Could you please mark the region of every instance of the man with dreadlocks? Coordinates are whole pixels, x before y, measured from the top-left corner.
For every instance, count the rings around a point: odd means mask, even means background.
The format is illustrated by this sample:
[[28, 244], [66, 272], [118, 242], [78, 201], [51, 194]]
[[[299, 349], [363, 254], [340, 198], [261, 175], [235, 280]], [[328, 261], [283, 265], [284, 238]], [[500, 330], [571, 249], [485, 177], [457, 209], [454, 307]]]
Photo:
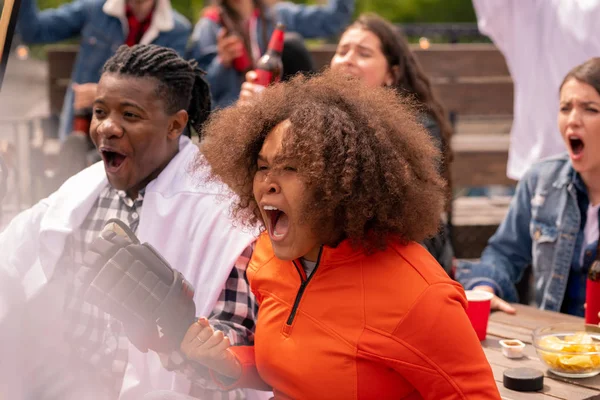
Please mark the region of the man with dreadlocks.
[[50, 4], [63, 3], [59, 8], [49, 8], [39, 11], [36, 0], [21, 0], [17, 30], [25, 43], [31, 44], [54, 43], [73, 38], [80, 37], [79, 53], [73, 67], [71, 78], [73, 83], [78, 84], [73, 87], [68, 87], [65, 96], [60, 123], [59, 134], [62, 141], [74, 132], [72, 123], [75, 113], [86, 111], [74, 109], [75, 92], [84, 92], [92, 89], [99, 80], [103, 65], [116, 51], [120, 45], [155, 44], [172, 48], [180, 54], [184, 54], [191, 31], [191, 25], [185, 17], [173, 9], [169, 0], [74, 0], [67, 2], [55, 2]]
[[[138, 45], [131, 47], [123, 46], [105, 64], [94, 103], [91, 137], [103, 160], [73, 176], [54, 193], [31, 208], [18, 215], [0, 235], [0, 276], [7, 275], [21, 282], [30, 299], [43, 288], [58, 281], [64, 282], [64, 312], [71, 357], [83, 361], [103, 393], [86, 393], [92, 399], [138, 399], [149, 390], [170, 389], [204, 398], [218, 395], [202, 384], [208, 380], [204, 370], [188, 361], [176, 350], [158, 355], [151, 346], [134, 341], [126, 322], [121, 323], [85, 300], [87, 257], [107, 221], [113, 218], [121, 220], [144, 242], [150, 244], [165, 261], [180, 271], [195, 289], [194, 301], [197, 315], [208, 316], [208, 323], [225, 333], [232, 344], [243, 344], [252, 341], [255, 308], [244, 274], [254, 237], [235, 228], [228, 217], [229, 202], [217, 199], [222, 187], [191, 174], [191, 166], [198, 155], [198, 149], [183, 132], [189, 125], [199, 133], [211, 109], [209, 89], [197, 64], [181, 59], [174, 50], [154, 45]], [[42, 389], [32, 397], [38, 399], [82, 399], [63, 392], [53, 396], [42, 396], [52, 391]], [[56, 382], [65, 379], [66, 372], [56, 371]], [[193, 251], [184, 250], [191, 244]], [[169, 372], [174, 369], [185, 374]], [[240, 393], [218, 394], [227, 396]]]

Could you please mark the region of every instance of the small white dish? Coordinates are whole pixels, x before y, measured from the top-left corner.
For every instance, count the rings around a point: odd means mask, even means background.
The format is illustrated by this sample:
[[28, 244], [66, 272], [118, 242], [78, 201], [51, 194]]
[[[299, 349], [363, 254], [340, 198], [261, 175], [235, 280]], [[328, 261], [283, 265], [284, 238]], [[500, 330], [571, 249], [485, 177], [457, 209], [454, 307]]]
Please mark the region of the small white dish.
[[505, 357], [513, 359], [522, 358], [524, 355], [524, 351], [525, 345], [522, 341], [514, 339], [508, 340], [500, 340], [499, 342], [502, 348], [502, 352]]

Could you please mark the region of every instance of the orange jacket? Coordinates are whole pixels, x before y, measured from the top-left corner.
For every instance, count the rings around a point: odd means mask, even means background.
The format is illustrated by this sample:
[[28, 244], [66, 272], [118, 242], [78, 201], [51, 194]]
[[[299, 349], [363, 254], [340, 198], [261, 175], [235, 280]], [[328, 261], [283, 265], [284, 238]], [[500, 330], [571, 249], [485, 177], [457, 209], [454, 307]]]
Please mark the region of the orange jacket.
[[250, 286], [260, 304], [254, 347], [232, 347], [243, 366], [243, 376], [232, 386], [262, 388], [272, 387], [276, 398], [311, 399], [500, 399], [490, 366], [465, 312], [466, 300], [461, 286], [449, 279], [444, 271], [422, 246], [415, 243], [406, 246], [392, 245], [385, 251], [368, 256], [362, 251], [353, 250], [347, 241], [336, 248], [323, 247], [313, 275], [308, 280], [299, 262], [281, 261], [274, 256], [268, 236], [263, 234], [258, 241], [247, 271]]

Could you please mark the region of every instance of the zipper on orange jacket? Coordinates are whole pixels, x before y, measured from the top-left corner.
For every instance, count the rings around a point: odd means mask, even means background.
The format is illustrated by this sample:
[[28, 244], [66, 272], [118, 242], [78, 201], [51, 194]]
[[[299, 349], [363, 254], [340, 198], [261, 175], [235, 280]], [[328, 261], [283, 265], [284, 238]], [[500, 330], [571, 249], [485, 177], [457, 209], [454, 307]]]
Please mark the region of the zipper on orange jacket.
[[303, 269], [297, 265], [296, 261], [292, 261], [297, 270], [300, 276], [301, 284], [294, 302], [293, 307], [289, 316], [286, 322], [286, 325], [291, 326], [295, 317], [300, 301], [305, 290], [307, 286], [312, 279], [316, 272], [319, 266], [321, 256], [323, 247], [321, 247], [319, 252], [315, 266], [310, 276], [306, 279], [304, 279]]

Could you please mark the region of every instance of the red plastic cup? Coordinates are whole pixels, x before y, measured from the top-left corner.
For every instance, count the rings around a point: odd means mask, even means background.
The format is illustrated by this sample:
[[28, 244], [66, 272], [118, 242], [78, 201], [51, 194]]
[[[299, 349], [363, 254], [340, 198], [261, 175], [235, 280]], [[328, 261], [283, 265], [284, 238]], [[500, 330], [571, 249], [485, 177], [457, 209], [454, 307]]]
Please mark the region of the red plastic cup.
[[487, 327], [491, 308], [491, 301], [493, 297], [493, 294], [489, 292], [476, 290], [467, 290], [465, 292], [468, 302], [467, 315], [480, 341], [486, 340]]

